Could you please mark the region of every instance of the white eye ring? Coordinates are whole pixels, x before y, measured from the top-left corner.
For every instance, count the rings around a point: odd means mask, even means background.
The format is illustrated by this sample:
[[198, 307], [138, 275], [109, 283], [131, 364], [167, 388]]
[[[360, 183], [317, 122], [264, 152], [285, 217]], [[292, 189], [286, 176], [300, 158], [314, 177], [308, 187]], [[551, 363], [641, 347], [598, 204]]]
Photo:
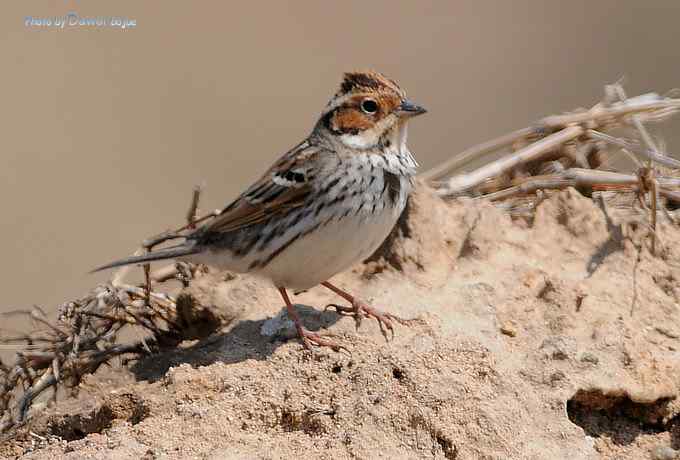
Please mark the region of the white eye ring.
[[362, 101], [361, 106], [362, 111], [368, 114], [373, 114], [377, 112], [378, 110], [378, 105], [376, 101], [372, 99], [368, 98]]

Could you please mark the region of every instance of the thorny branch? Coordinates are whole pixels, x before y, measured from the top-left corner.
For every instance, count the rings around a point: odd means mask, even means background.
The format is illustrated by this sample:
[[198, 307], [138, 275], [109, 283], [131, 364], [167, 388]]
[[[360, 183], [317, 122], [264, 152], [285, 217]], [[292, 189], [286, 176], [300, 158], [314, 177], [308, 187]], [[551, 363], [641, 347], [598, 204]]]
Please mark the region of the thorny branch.
[[[140, 287], [122, 282], [125, 270], [116, 272], [111, 283], [99, 286], [84, 297], [58, 306], [58, 318], [55, 324], [49, 322], [44, 312], [37, 306], [29, 311], [22, 310], [5, 313], [5, 315], [21, 315], [31, 320], [35, 327], [31, 333], [1, 334], [0, 347], [17, 349], [15, 364], [8, 365], [0, 361], [0, 434], [24, 422], [37, 399], [43, 394], [51, 392], [52, 400], [56, 400], [56, 394], [60, 387], [75, 392], [83, 377], [96, 371], [102, 365], [121, 355], [139, 356], [165, 347], [173, 347], [183, 340], [190, 326], [177, 310], [177, 300], [168, 294], [154, 290], [154, 285], [175, 279], [186, 285], [197, 269], [186, 264], [176, 263], [153, 272], [144, 266], [145, 281]], [[200, 195], [200, 187], [194, 188], [186, 225], [174, 231], [168, 232], [145, 241], [138, 253], [149, 250], [168, 239], [181, 238], [198, 223], [217, 215], [218, 210], [200, 218], [196, 216]], [[129, 327], [142, 329], [147, 335], [135, 343], [121, 343], [120, 332]]]

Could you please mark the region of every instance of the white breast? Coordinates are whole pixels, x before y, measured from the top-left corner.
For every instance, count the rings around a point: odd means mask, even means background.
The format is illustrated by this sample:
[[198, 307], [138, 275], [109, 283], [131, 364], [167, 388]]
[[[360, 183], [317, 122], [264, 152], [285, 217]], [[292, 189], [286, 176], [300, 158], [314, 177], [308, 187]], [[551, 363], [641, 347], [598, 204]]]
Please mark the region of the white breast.
[[275, 285], [297, 290], [307, 289], [327, 280], [336, 274], [365, 259], [377, 249], [393, 228], [399, 215], [394, 209], [387, 209], [381, 213], [373, 215], [358, 215], [345, 218], [340, 221], [334, 221], [298, 239], [263, 268], [258, 273], [272, 280]]

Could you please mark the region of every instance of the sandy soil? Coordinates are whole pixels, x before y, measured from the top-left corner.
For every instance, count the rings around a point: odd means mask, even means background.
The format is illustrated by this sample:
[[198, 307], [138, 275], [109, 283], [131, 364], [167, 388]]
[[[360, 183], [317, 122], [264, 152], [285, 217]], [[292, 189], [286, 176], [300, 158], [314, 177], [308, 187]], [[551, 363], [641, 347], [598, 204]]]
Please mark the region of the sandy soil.
[[0, 455], [30, 459], [225, 458], [396, 458], [513, 459], [674, 458], [680, 443], [678, 356], [680, 337], [677, 230], [666, 223], [660, 227], [663, 246], [659, 256], [649, 254], [644, 222], [625, 221], [573, 190], [553, 194], [540, 205], [533, 224], [513, 220], [490, 204], [461, 201], [446, 204], [421, 186], [394, 234], [371, 260], [336, 278], [337, 284], [402, 317], [417, 318], [408, 326], [397, 325], [394, 341], [385, 342], [375, 321], [365, 319], [357, 332], [353, 319], [322, 311], [322, 305], [340, 300], [320, 287], [295, 296], [308, 327], [334, 333], [352, 354], [321, 350], [305, 353], [298, 341], [261, 335], [276, 328], [282, 304], [275, 290], [254, 278], [209, 273], [195, 282], [190, 292], [231, 320], [221, 333], [133, 365], [87, 379], [77, 400], [65, 401], [42, 414], [14, 440], [0, 445]]

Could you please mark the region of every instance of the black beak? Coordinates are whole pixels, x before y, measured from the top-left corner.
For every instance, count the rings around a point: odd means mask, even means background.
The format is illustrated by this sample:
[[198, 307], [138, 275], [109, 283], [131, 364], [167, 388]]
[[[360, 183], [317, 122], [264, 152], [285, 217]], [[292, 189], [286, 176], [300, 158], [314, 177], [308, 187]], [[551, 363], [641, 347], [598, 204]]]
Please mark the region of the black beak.
[[423, 114], [427, 112], [426, 109], [408, 100], [404, 100], [401, 104], [398, 109], [398, 113], [402, 116], [407, 117], [411, 117]]

